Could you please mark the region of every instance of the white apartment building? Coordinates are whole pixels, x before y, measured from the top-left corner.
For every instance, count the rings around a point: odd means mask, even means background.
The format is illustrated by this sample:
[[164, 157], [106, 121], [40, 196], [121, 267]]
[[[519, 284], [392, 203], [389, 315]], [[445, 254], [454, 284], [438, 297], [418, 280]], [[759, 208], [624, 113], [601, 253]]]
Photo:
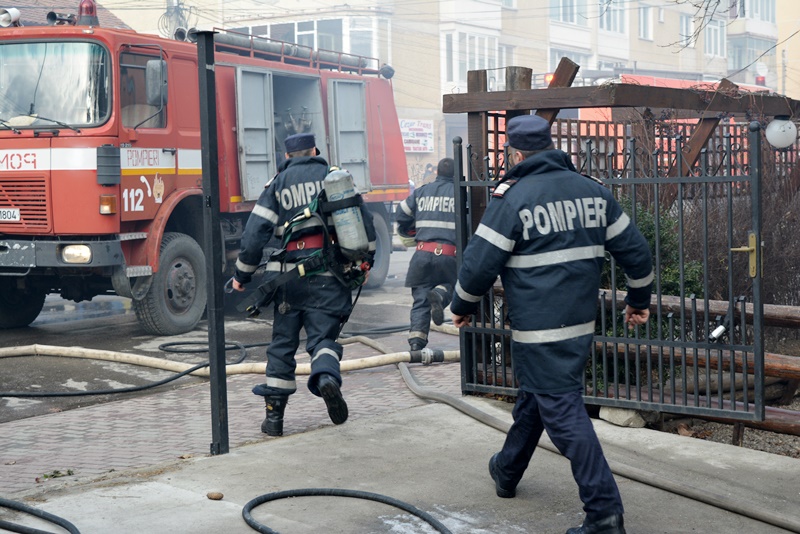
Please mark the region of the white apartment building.
[[399, 117], [406, 125], [429, 132], [430, 142], [423, 146], [407, 147], [408, 174], [418, 182], [426, 165], [452, 153], [452, 138], [458, 134], [466, 141], [466, 117], [442, 114], [442, 94], [467, 91], [467, 71], [487, 68], [489, 90], [504, 90], [506, 65], [532, 68], [535, 86], [544, 84], [545, 74], [553, 70], [562, 56], [570, 58], [582, 67], [575, 84], [602, 83], [624, 74], [701, 81], [717, 81], [725, 76], [736, 83], [761, 84], [777, 92], [800, 86], [800, 64], [778, 59], [779, 54], [800, 49], [800, 33], [779, 48], [779, 22], [785, 21], [777, 9], [793, 10], [794, 26], [785, 31], [787, 35], [799, 28], [797, 0], [725, 0], [706, 20], [700, 17], [704, 11], [674, 0], [347, 0], [235, 0], [167, 0], [164, 8], [131, 9], [127, 0], [109, 0], [102, 3], [134, 29], [170, 36], [182, 25], [203, 29], [222, 28], [309, 46], [379, 58], [380, 63], [390, 64], [396, 72], [392, 80]]

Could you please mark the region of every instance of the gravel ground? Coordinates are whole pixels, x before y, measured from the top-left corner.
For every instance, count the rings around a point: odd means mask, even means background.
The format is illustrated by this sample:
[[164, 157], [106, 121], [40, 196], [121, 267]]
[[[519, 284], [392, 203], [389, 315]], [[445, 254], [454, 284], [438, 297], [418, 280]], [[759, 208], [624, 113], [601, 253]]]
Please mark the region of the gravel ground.
[[[750, 428], [744, 428], [742, 447], [795, 458], [800, 458], [800, 436], [772, 432]], [[665, 431], [671, 432], [720, 443], [732, 444], [733, 425], [710, 422], [697, 419], [675, 419], [665, 426]], [[779, 406], [779, 408], [800, 412], [800, 393], [794, 397], [793, 402], [789, 405]]]

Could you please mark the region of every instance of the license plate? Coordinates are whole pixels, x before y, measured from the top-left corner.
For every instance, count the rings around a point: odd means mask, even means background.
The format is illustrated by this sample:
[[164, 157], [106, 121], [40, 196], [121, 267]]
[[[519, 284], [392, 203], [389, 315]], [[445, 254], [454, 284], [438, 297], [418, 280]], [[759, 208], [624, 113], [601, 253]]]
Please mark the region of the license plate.
[[0, 223], [7, 222], [16, 222], [21, 221], [20, 209], [10, 208], [0, 208]]

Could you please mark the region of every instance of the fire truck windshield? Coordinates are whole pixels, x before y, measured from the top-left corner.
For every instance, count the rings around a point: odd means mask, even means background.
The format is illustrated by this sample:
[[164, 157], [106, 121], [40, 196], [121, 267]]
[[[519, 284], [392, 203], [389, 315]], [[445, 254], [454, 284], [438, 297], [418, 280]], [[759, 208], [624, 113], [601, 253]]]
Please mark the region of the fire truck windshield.
[[0, 43], [0, 122], [0, 131], [6, 128], [68, 128], [73, 129], [98, 125], [108, 120], [110, 105], [110, 72], [108, 51], [100, 45], [86, 42], [49, 42]]

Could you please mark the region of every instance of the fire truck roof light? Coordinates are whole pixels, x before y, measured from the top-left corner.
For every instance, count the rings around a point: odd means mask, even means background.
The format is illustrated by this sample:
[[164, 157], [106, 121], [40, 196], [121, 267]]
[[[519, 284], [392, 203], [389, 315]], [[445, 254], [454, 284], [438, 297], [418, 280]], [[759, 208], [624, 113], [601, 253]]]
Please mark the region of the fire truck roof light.
[[94, 0], [81, 0], [79, 5], [77, 25], [99, 26], [99, 21], [97, 15], [96, 5]]
[[65, 263], [74, 264], [86, 264], [91, 263], [92, 257], [92, 253], [91, 248], [87, 245], [65, 245], [61, 250], [61, 258]]

